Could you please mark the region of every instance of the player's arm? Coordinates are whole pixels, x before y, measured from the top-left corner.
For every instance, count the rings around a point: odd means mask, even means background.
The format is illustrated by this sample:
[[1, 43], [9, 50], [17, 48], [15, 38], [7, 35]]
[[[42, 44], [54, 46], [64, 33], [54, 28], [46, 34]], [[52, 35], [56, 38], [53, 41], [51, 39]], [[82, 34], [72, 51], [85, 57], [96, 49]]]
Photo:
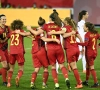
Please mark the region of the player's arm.
[[64, 27], [59, 30], [61, 31], [51, 31], [47, 33], [50, 35], [55, 35], [64, 34], [66, 31], [66, 27], [65, 29]]
[[79, 39], [82, 44], [83, 42], [83, 41], [80, 35], [81, 34], [76, 34], [77, 38]]
[[8, 41], [8, 40], [7, 36], [4, 40], [0, 39], [0, 43], [4, 43], [4, 42]]
[[85, 36], [85, 42], [83, 43], [78, 43], [78, 45], [85, 46], [89, 45], [88, 44], [89, 38], [88, 36]]
[[22, 32], [19, 30], [15, 30], [15, 33], [19, 34], [23, 36], [30, 36], [32, 34], [29, 32]]
[[54, 39], [43, 37], [40, 38], [45, 42], [58, 42], [56, 43], [60, 44], [60, 41], [58, 39]]
[[43, 31], [40, 27], [37, 31], [36, 31], [31, 28], [31, 26], [27, 26], [27, 28], [32, 34], [37, 35], [39, 35], [44, 32]]
[[65, 33], [62, 35], [64, 39], [65, 38], [66, 38], [76, 33], [75, 31], [71, 31], [73, 32]]

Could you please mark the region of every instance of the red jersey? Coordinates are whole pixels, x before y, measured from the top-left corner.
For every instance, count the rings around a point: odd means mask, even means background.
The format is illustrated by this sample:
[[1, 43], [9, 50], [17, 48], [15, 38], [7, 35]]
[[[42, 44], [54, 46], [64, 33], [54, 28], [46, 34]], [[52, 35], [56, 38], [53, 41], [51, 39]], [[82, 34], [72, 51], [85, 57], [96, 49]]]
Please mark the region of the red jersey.
[[44, 36], [44, 33], [41, 34], [33, 37], [36, 39], [32, 41], [32, 53], [34, 53], [38, 52], [41, 48], [42, 47], [46, 48], [45, 47], [45, 42], [42, 40], [41, 39], [42, 36]]
[[[43, 30], [45, 30], [47, 34], [47, 38], [52, 38], [61, 40], [60, 39], [60, 35], [48, 35], [48, 32], [52, 31], [53, 32], [60, 31], [62, 29], [54, 23], [47, 23], [49, 24], [45, 24], [43, 27]], [[58, 46], [60, 45], [55, 42], [47, 42], [47, 45], [51, 47], [51, 48], [54, 47], [56, 46], [54, 45], [58, 45]]]
[[[64, 39], [64, 46], [65, 50], [67, 48], [72, 48], [72, 49], [76, 47], [77, 49], [78, 47], [78, 45], [76, 41], [76, 35], [72, 35]], [[68, 26], [65, 26], [66, 30], [66, 33], [72, 32], [72, 27], [70, 25], [66, 25]], [[78, 34], [78, 32], [75, 33]]]
[[[10, 54], [14, 54], [23, 53], [25, 52], [24, 49], [23, 36], [22, 35], [11, 32], [10, 37]], [[24, 30], [20, 30], [20, 32], [24, 32]]]
[[86, 50], [86, 53], [89, 54], [95, 52], [93, 53], [97, 53], [97, 39], [100, 39], [100, 35], [98, 34], [94, 34], [90, 32], [87, 32], [85, 35], [85, 43], [79, 43], [79, 45], [81, 45], [85, 46]]
[[[9, 27], [5, 25], [5, 27], [4, 28], [0, 27], [0, 40], [6, 40], [4, 39], [9, 38], [10, 30], [10, 28]], [[5, 50], [8, 48], [8, 41], [7, 39], [4, 43], [0, 43], [0, 49]]]

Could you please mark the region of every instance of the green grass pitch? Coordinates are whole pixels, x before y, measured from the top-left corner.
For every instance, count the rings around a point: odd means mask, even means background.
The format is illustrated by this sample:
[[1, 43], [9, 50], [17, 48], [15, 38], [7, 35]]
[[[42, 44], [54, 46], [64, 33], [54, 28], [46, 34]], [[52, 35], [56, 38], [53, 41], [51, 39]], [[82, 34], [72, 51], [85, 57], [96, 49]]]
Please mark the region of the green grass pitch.
[[[2, 86], [2, 79], [0, 75], [0, 90], [31, 90], [30, 85], [31, 75], [34, 70], [32, 63], [31, 52], [31, 39], [27, 38], [25, 38], [25, 43], [24, 41], [25, 45], [25, 51], [26, 49], [25, 60], [26, 60], [25, 63], [24, 69], [24, 73], [21, 79], [20, 80], [20, 84], [19, 88], [16, 88], [15, 83], [15, 78], [17, 74], [18, 69], [18, 65], [16, 64], [14, 71], [14, 72], [11, 83], [12, 83], [12, 86], [9, 88], [8, 88], [4, 86]], [[98, 81], [100, 84], [100, 49], [98, 49], [98, 55], [95, 61], [95, 69], [97, 73]], [[35, 85], [36, 84], [37, 89], [34, 90], [43, 90], [42, 88], [42, 76], [43, 70], [42, 67], [37, 77], [36, 81]], [[59, 90], [67, 90], [67, 88], [65, 84], [65, 81], [63, 75], [62, 76], [60, 69], [59, 72], [61, 74], [58, 74], [59, 81], [60, 87], [61, 89]], [[47, 89], [43, 89], [46, 90], [54, 90], [54, 84], [51, 74], [51, 70], [49, 65], [49, 78], [47, 84], [48, 84], [48, 88]], [[76, 84], [75, 78], [74, 77], [73, 72], [69, 72], [69, 77], [72, 89], [70, 90], [77, 90], [75, 89], [74, 88]], [[84, 81], [85, 79], [85, 75], [86, 74], [82, 73], [82, 62], [80, 59], [77, 64], [80, 75], [82, 80]], [[86, 87], [85, 86], [80, 90], [92, 90], [90, 89], [92, 88]], [[89, 82], [90, 85], [93, 85], [93, 81], [92, 77], [90, 77]], [[100, 90], [100, 88], [96, 89], [92, 89], [93, 90]], [[100, 28], [98, 28], [98, 31], [100, 31]], [[65, 65], [67, 66], [66, 62]], [[1, 68], [1, 64], [0, 66]]]

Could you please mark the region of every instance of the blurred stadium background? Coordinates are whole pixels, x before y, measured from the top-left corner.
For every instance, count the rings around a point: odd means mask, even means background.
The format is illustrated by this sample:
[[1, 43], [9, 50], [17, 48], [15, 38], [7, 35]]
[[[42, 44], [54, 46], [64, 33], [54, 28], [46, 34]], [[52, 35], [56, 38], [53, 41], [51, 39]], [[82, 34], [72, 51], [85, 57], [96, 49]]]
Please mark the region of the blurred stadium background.
[[10, 23], [11, 23], [13, 19], [22, 19], [24, 21], [25, 25], [32, 25], [37, 26], [36, 22], [37, 22], [39, 16], [45, 17], [47, 22], [48, 20], [48, 16], [52, 11], [53, 8], [57, 9], [58, 13], [59, 11], [60, 16], [62, 19], [68, 16], [74, 18], [75, 21], [77, 21], [78, 13], [82, 10], [87, 10], [89, 13], [89, 17], [88, 21], [89, 21], [95, 24], [96, 25], [100, 25], [100, 16], [99, 12], [100, 8], [100, 0], [94, 0], [96, 1], [92, 0], [0, 0], [0, 14], [4, 13], [7, 17], [7, 24], [10, 25]]
[[[49, 18], [48, 18], [50, 13], [51, 13], [53, 8], [57, 9], [58, 13], [62, 20], [63, 19], [68, 16], [74, 18], [77, 23], [78, 13], [82, 10], [87, 10], [89, 13], [89, 19], [86, 21], [89, 21], [93, 23], [97, 26], [98, 26], [97, 29], [100, 33], [100, 12], [99, 14], [100, 6], [100, 0], [0, 0], [0, 14], [5, 14], [7, 18], [7, 25], [9, 25], [10, 27], [11, 22], [16, 19], [20, 19], [23, 20], [25, 26], [30, 25], [31, 25], [34, 27], [38, 26], [37, 25], [38, 17], [41, 16], [46, 19], [47, 23]], [[32, 73], [34, 69], [32, 65], [31, 50], [31, 39], [25, 38], [25, 48], [26, 52], [25, 57], [26, 62], [25, 63], [24, 74], [20, 81], [20, 87], [16, 89], [19, 90], [30, 90], [29, 84], [30, 86], [31, 73]], [[15, 77], [17, 73], [18, 67], [17, 65], [16, 65], [12, 80], [12, 86], [11, 88], [7, 88], [3, 86], [2, 85], [1, 75], [0, 78], [0, 90], [16, 90], [15, 83]], [[100, 64], [100, 58], [99, 53], [100, 55], [100, 50], [98, 50], [98, 55], [95, 62], [95, 69], [96, 69], [99, 82], [100, 82], [100, 67], [99, 62]], [[43, 90], [41, 89], [42, 83], [42, 70], [41, 70], [38, 75], [36, 82], [36, 86], [39, 88], [35, 90]], [[54, 88], [54, 84], [51, 75], [51, 71], [50, 74], [48, 82], [48, 88], [44, 90], [53, 90]], [[66, 89], [62, 75], [60, 71], [59, 72], [59, 81], [61, 88], [60, 90], [66, 90]], [[82, 63], [80, 59], [77, 64], [82, 80], [85, 80], [85, 75], [86, 74], [82, 73]], [[71, 82], [71, 85], [72, 89], [70, 90], [75, 90], [74, 87], [76, 83], [75, 79], [72, 72], [70, 73], [69, 74], [69, 78]], [[84, 87], [84, 88], [80, 90], [91, 90], [92, 89], [88, 87]], [[93, 83], [92, 77], [90, 77], [89, 84], [92, 85]], [[98, 89], [93, 89], [92, 90], [100, 90]], [[1, 68], [1, 64], [0, 66]], [[66, 66], [66, 63], [65, 64]]]

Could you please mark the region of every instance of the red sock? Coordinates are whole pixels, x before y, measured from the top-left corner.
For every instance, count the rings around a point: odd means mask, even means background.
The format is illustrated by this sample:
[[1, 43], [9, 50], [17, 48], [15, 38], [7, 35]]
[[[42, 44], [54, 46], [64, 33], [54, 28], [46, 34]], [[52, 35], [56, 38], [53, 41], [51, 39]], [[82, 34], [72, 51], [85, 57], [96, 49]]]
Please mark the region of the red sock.
[[65, 78], [68, 78], [68, 73], [66, 68], [64, 67], [62, 67], [61, 70]]
[[6, 82], [10, 83], [12, 78], [13, 73], [14, 72], [10, 71], [8, 73], [8, 81]]
[[94, 83], [97, 83], [98, 82], [95, 70], [93, 69], [89, 70], [91, 71], [91, 74], [94, 80]]
[[6, 68], [2, 68], [2, 76], [3, 82], [7, 82], [7, 69]]
[[34, 72], [32, 75], [31, 82], [33, 82], [34, 83], [36, 79], [37, 75], [37, 72]]
[[46, 85], [46, 83], [48, 79], [49, 73], [48, 72], [44, 72], [43, 75], [43, 81]]
[[22, 76], [23, 75], [23, 71], [21, 70], [19, 70], [18, 73], [17, 77], [20, 79]]
[[80, 76], [77, 69], [74, 69], [73, 72], [75, 77], [78, 84], [81, 84], [81, 81]]
[[90, 69], [88, 68], [86, 68], [86, 81], [88, 81], [90, 76]]
[[54, 82], [54, 83], [58, 83], [58, 79], [56, 69], [52, 69], [52, 75]]

